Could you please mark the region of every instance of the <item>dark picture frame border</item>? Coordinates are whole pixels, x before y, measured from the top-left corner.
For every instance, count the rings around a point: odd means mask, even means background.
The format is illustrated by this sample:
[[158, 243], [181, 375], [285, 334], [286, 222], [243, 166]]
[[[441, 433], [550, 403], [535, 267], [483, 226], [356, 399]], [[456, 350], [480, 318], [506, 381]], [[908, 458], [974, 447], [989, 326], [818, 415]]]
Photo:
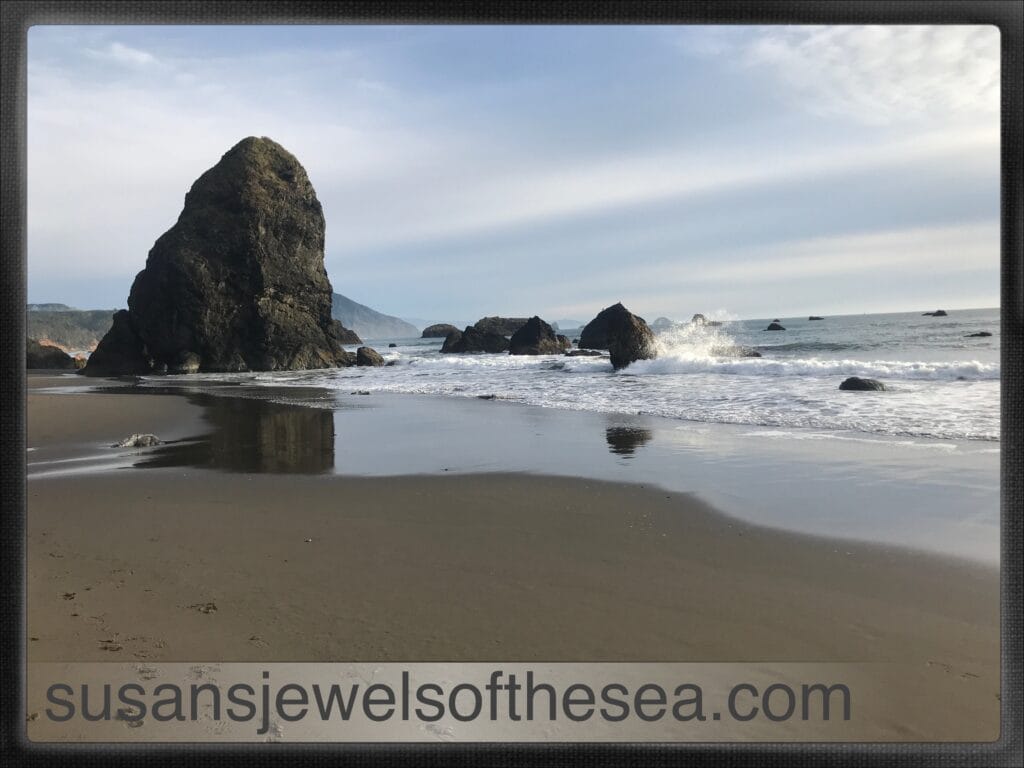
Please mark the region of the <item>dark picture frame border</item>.
[[[1021, 437], [1024, 424], [1024, 276], [1022, 192], [1024, 129], [1022, 117], [1024, 0], [909, 0], [905, 2], [801, 0], [739, 0], [732, 2], [623, 1], [477, 2], [436, 0], [391, 2], [283, 2], [219, 0], [171, 2], [60, 0], [10, 1], [0, 5], [0, 291], [0, 347], [2, 466], [2, 515], [0, 523], [0, 750], [6, 764], [51, 766], [274, 765], [280, 763], [314, 765], [544, 765], [574, 764], [667, 766], [685, 763], [711, 765], [1020, 765], [1022, 761], [1021, 593], [1024, 480]], [[487, 24], [990, 24], [1001, 32], [1001, 503], [1001, 738], [992, 743], [863, 743], [503, 744], [481, 743], [441, 744], [69, 744], [29, 742], [26, 735], [25, 519], [26, 509], [25, 419], [27, 31], [31, 25], [55, 24], [339, 24], [344, 23]]]

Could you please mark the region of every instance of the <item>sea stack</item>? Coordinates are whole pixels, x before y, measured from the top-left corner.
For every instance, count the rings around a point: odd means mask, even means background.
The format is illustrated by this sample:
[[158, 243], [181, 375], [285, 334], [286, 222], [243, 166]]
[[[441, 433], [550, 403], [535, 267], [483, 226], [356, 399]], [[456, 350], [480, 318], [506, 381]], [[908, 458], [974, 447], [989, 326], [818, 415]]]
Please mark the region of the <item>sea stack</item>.
[[643, 318], [632, 314], [620, 302], [600, 312], [584, 329], [580, 337], [580, 348], [593, 349], [608, 349], [613, 367], [617, 370], [625, 367], [637, 360], [654, 358], [656, 354], [655, 336]]
[[291, 153], [269, 138], [247, 137], [232, 148], [191, 186], [177, 222], [156, 241], [130, 291], [127, 309], [115, 313], [111, 330], [102, 339], [83, 372], [89, 375], [112, 375], [306, 369], [353, 365], [356, 359], [339, 345], [347, 336], [341, 324], [331, 318], [332, 290], [324, 265], [324, 218], [321, 205], [302, 165]]

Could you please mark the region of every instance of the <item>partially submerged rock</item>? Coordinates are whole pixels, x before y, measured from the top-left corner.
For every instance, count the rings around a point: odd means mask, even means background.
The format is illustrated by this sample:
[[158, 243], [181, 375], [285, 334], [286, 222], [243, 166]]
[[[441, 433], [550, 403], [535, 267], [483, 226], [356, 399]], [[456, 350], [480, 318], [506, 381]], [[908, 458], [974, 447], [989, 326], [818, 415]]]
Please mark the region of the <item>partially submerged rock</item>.
[[946, 311], [940, 309], [935, 311], [922, 313], [924, 314], [921, 316], [943, 317], [948, 316]]
[[162, 444], [162, 441], [152, 434], [148, 433], [138, 433], [130, 436], [112, 445], [112, 447], [124, 448], [149, 447]]
[[575, 350], [569, 350], [564, 352], [564, 356], [575, 357], [583, 356], [588, 357], [607, 357], [601, 350], [579, 349]]
[[769, 324], [765, 330], [770, 331], [782, 331], [786, 330], [779, 322], [776, 318]]
[[[632, 314], [620, 302], [603, 310], [585, 327], [581, 337], [580, 347], [592, 349], [608, 349], [613, 367], [618, 370], [637, 360], [654, 358], [656, 354], [655, 339], [654, 334], [641, 317]], [[603, 342], [604, 346], [594, 346]]]
[[35, 369], [66, 370], [73, 370], [77, 368], [76, 360], [62, 350], [54, 346], [45, 345], [34, 339], [28, 338], [26, 344], [26, 368], [30, 370]]
[[442, 353], [500, 353], [509, 351], [509, 339], [499, 333], [482, 332], [474, 326], [467, 326], [464, 331], [455, 331], [447, 336], [441, 350]]
[[458, 328], [453, 325], [444, 323], [430, 325], [422, 331], [421, 338], [444, 338], [453, 332], [458, 332]]
[[990, 337], [993, 335], [991, 332], [983, 331], [969, 334], [965, 336], [969, 338], [984, 337]]
[[341, 343], [353, 343], [347, 329], [331, 318], [332, 290], [324, 265], [324, 220], [321, 205], [303, 167], [289, 152], [271, 139], [250, 137], [238, 143], [192, 185], [177, 222], [156, 241], [147, 258], [145, 269], [136, 276], [128, 300], [128, 310], [119, 312], [83, 371], [89, 375], [145, 374], [162, 370], [175, 373], [321, 368], [351, 365], [355, 357], [341, 348]]
[[854, 376], [846, 379], [839, 386], [839, 390], [864, 391], [884, 391], [888, 388], [881, 382], [873, 379], [866, 378], [862, 378]]
[[509, 352], [513, 355], [534, 355], [559, 354], [571, 346], [569, 340], [563, 335], [556, 335], [552, 326], [537, 316], [533, 316], [512, 335], [509, 344]]
[[808, 319], [810, 321], [820, 321], [824, 319], [823, 317], [819, 316], [809, 316]]
[[372, 348], [364, 346], [357, 349], [356, 356], [356, 366], [378, 367], [385, 365], [384, 361], [381, 355]]
[[529, 318], [510, 318], [495, 316], [483, 317], [475, 323], [473, 327], [480, 332], [485, 333], [497, 334], [510, 337], [524, 325], [526, 324]]

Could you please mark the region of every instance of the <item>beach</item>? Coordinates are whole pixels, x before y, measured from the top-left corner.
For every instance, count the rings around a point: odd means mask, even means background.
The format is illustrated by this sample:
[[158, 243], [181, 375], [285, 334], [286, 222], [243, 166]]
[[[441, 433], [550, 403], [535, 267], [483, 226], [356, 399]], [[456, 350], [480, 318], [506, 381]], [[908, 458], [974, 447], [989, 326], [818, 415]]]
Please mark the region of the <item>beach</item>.
[[[262, 457], [215, 461], [217, 435], [234, 423], [191, 394], [131, 393], [122, 382], [89, 382], [90, 391], [68, 395], [53, 388], [82, 389], [79, 377], [30, 375], [28, 402], [28, 661], [492, 661], [879, 662], [877, 677], [862, 684], [887, 690], [884, 712], [908, 711], [891, 737], [994, 739], [999, 733], [999, 584], [996, 563], [861, 541], [795, 533], [725, 515], [697, 496], [648, 482], [630, 483], [556, 473], [474, 471], [343, 474], [329, 469], [344, 460], [344, 431], [324, 436], [326, 410], [276, 403], [248, 440]], [[211, 433], [203, 450], [163, 445], [168, 460], [147, 460], [161, 449], [127, 452], [105, 447], [134, 432], [153, 432], [169, 442]], [[466, 450], [485, 451], [501, 431], [492, 413], [458, 427]], [[386, 418], [387, 404], [378, 405], [378, 453], [401, 438], [401, 423]], [[320, 463], [309, 448], [270, 462], [296, 439], [292, 429], [319, 434]], [[611, 432], [605, 449], [619, 463], [637, 444], [637, 434]], [[497, 403], [462, 401], [468, 415]], [[923, 704], [955, 700], [956, 708]]]

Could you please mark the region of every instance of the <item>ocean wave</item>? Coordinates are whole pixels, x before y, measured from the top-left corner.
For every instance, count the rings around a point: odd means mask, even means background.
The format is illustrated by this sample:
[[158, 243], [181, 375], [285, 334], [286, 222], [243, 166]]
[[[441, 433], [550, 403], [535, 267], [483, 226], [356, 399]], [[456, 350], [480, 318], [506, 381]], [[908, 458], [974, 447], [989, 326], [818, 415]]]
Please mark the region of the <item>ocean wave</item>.
[[861, 376], [894, 379], [921, 380], [1000, 380], [1000, 364], [975, 361], [933, 362], [915, 361], [889, 361], [885, 360], [863, 361], [850, 359], [834, 360], [811, 358], [800, 359], [742, 358], [729, 359], [681, 354], [661, 356], [652, 360], [637, 361], [619, 373], [637, 376], [652, 375], [708, 373], [732, 375], [763, 376]]

